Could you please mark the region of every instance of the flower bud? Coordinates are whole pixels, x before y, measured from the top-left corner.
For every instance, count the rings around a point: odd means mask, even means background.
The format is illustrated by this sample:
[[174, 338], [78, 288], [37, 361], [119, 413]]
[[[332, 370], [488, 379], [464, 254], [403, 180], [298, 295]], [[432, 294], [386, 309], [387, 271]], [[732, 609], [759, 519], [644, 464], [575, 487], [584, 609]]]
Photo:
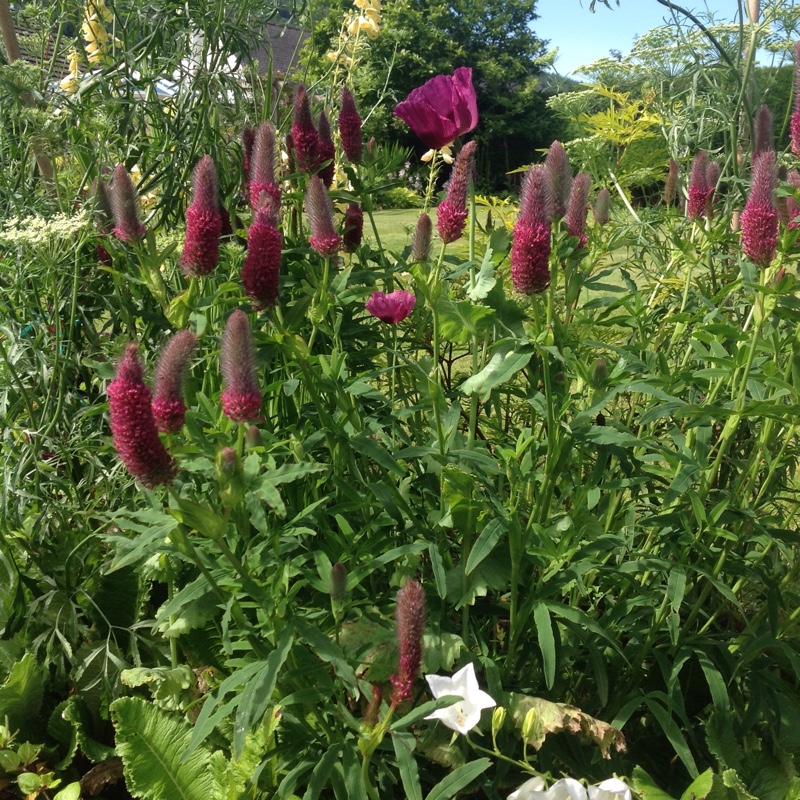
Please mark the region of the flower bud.
[[753, 159], [755, 160], [761, 153], [774, 149], [773, 117], [768, 105], [762, 105], [756, 115], [754, 127]]
[[343, 601], [346, 597], [346, 592], [347, 570], [342, 562], [337, 562], [331, 567], [330, 580], [330, 595], [332, 600], [339, 602]]
[[495, 709], [492, 715], [491, 728], [493, 741], [494, 741], [496, 747], [496, 738], [503, 726], [506, 718], [506, 711], [504, 707], [498, 705]]
[[236, 450], [231, 447], [224, 447], [217, 453], [216, 460], [216, 471], [218, 480], [222, 483], [227, 483], [229, 479], [235, 475], [237, 471], [237, 464], [238, 460]]
[[111, 203], [115, 222], [114, 233], [121, 240], [129, 243], [137, 241], [144, 237], [147, 229], [140, 223], [139, 212], [139, 198], [129, 174], [123, 164], [118, 164], [114, 171], [111, 193]]
[[427, 261], [430, 255], [432, 232], [432, 222], [430, 217], [427, 213], [423, 212], [418, 219], [412, 238], [411, 247], [411, 253], [413, 261], [422, 262]]
[[169, 433], [177, 432], [184, 425], [186, 409], [183, 396], [183, 384], [189, 365], [197, 346], [197, 337], [191, 331], [185, 330], [177, 333], [167, 342], [162, 351], [155, 370], [155, 395], [152, 405], [153, 414], [159, 431]]
[[535, 740], [537, 733], [537, 729], [540, 725], [537, 712], [535, 706], [529, 709], [524, 718], [521, 731], [522, 738], [525, 743], [528, 743]]
[[578, 239], [578, 245], [582, 248], [586, 246], [588, 239], [585, 230], [588, 211], [588, 200], [591, 183], [591, 176], [582, 172], [577, 175], [572, 183], [565, 219], [569, 234]]
[[544, 167], [549, 171], [552, 190], [552, 218], [557, 220], [562, 218], [565, 214], [570, 194], [572, 181], [572, 175], [568, 157], [564, 147], [559, 141], [554, 141], [549, 148]]
[[245, 439], [247, 448], [252, 449], [262, 445], [262, 437], [259, 429], [256, 425], [252, 425], [247, 429]]
[[593, 366], [591, 380], [591, 385], [595, 388], [600, 388], [605, 385], [608, 378], [608, 370], [606, 362], [602, 357], [596, 359]]
[[604, 187], [600, 191], [597, 196], [593, 208], [593, 213], [594, 219], [597, 224], [602, 226], [608, 223], [610, 218], [611, 196], [608, 189]]

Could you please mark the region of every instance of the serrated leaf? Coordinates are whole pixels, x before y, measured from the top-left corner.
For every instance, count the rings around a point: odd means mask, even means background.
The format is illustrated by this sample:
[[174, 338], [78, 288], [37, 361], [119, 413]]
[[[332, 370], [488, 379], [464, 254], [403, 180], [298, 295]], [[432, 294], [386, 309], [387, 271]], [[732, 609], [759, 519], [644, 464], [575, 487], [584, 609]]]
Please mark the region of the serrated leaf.
[[182, 762], [182, 756], [191, 740], [192, 728], [180, 719], [139, 698], [127, 697], [112, 702], [110, 709], [116, 732], [117, 753], [122, 759], [127, 788], [134, 796], [148, 800], [205, 800], [222, 796], [222, 787], [217, 776], [219, 770], [225, 768], [225, 758], [219, 750], [213, 753], [203, 748], [198, 748]]

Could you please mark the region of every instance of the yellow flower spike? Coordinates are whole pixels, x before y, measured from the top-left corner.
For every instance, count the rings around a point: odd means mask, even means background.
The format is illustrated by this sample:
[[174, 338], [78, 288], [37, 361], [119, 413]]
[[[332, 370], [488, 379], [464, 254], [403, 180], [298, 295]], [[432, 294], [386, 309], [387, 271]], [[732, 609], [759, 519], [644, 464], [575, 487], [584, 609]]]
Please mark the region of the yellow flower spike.
[[381, 16], [380, 12], [372, 8], [367, 8], [364, 13], [367, 19], [376, 25], [381, 22]]

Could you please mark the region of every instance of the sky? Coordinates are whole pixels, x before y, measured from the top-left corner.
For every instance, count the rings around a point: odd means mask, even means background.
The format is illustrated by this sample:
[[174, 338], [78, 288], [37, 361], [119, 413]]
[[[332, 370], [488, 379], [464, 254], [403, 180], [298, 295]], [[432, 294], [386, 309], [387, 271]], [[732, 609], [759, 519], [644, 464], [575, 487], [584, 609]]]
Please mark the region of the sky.
[[[620, 0], [619, 7], [611, 0], [612, 10], [608, 9], [598, 0], [594, 14], [589, 12], [589, 0], [537, 0], [535, 10], [539, 17], [532, 26], [538, 36], [549, 41], [549, 48], [559, 47], [559, 55], [555, 65], [558, 74], [567, 75], [581, 65], [608, 55], [610, 49], [619, 50], [625, 55], [630, 52], [635, 37], [663, 24], [670, 11], [655, 0]], [[722, 19], [733, 20], [738, 8], [737, 0], [683, 0], [680, 5], [696, 13], [707, 9], [716, 15], [720, 14]]]

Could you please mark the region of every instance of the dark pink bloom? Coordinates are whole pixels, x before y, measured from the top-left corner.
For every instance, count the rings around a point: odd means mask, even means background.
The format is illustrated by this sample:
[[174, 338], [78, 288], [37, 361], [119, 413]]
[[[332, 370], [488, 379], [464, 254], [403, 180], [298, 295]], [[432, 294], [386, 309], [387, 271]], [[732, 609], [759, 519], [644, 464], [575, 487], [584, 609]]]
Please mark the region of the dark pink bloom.
[[478, 122], [478, 114], [475, 90], [472, 84], [472, 68], [460, 67], [451, 75], [438, 75], [412, 91], [407, 98], [396, 106], [393, 113], [405, 122], [427, 147], [437, 150], [451, 143], [458, 137], [474, 129]]
[[762, 105], [756, 115], [754, 126], [754, 138], [753, 157], [754, 159], [763, 152], [774, 149], [773, 117], [768, 105]]
[[356, 203], [350, 203], [347, 208], [344, 215], [342, 239], [344, 251], [350, 253], [355, 252], [362, 242], [364, 221], [363, 212], [360, 206]]
[[596, 198], [593, 207], [593, 214], [595, 222], [599, 225], [604, 225], [608, 223], [610, 218], [611, 196], [609, 190], [605, 187], [601, 189]]
[[339, 251], [341, 244], [341, 238], [334, 228], [333, 219], [333, 206], [326, 189], [321, 179], [315, 175], [310, 178], [306, 196], [306, 212], [308, 217], [310, 230], [310, 243], [312, 248], [322, 255], [334, 255]]
[[564, 217], [569, 200], [572, 182], [572, 174], [566, 150], [560, 142], [554, 141], [549, 148], [544, 167], [549, 171], [552, 190], [553, 219], [560, 219]]
[[360, 163], [363, 155], [362, 121], [356, 107], [351, 91], [345, 87], [342, 92], [342, 106], [338, 121], [338, 126], [342, 148], [348, 160], [356, 164]]
[[186, 212], [186, 234], [184, 246], [180, 261], [182, 271], [189, 276], [201, 276], [210, 274], [216, 267], [219, 257], [219, 240], [222, 229], [222, 217], [220, 212], [218, 183], [214, 163], [210, 156], [206, 155], [197, 164], [193, 173], [193, 199]]
[[144, 382], [143, 370], [138, 358], [138, 346], [130, 342], [126, 348], [115, 378], [108, 386], [110, 424], [115, 448], [130, 474], [148, 488], [171, 483], [177, 471], [176, 464], [160, 440], [151, 406], [152, 394]]
[[298, 169], [304, 172], [313, 172], [317, 168], [319, 163], [318, 158], [319, 134], [314, 126], [311, 114], [308, 96], [305, 88], [301, 83], [297, 88], [294, 103], [294, 115], [291, 133], [292, 137], [292, 142]]
[[688, 195], [687, 216], [692, 219], [703, 217], [706, 213], [710, 196], [714, 190], [714, 186], [709, 184], [707, 173], [708, 167], [708, 157], [706, 151], [702, 151], [695, 156], [692, 165]]
[[318, 174], [328, 188], [332, 185], [335, 171], [335, 148], [331, 132], [330, 124], [326, 114], [323, 110], [320, 114], [318, 126], [319, 130], [319, 134], [317, 154], [317, 164]]
[[443, 242], [448, 243], [458, 240], [462, 235], [467, 219], [467, 191], [475, 159], [477, 143], [473, 141], [466, 144], [459, 153], [456, 160], [448, 187], [448, 191], [445, 200], [440, 203], [437, 209], [437, 229]]
[[511, 279], [516, 291], [528, 295], [540, 293], [546, 289], [550, 281], [549, 259], [551, 248], [550, 221], [552, 217], [552, 191], [550, 183], [550, 173], [544, 166], [535, 166], [527, 172], [523, 186], [519, 214], [514, 230], [511, 254]]
[[225, 387], [221, 395], [221, 403], [223, 411], [232, 421], [240, 423], [258, 420], [260, 416], [262, 396], [258, 384], [258, 376], [253, 339], [247, 316], [242, 310], [236, 310], [230, 316], [221, 339], [220, 366]]
[[185, 330], [177, 333], [164, 346], [155, 370], [155, 396], [152, 403], [153, 414], [158, 430], [165, 433], [172, 433], [177, 431], [184, 425], [186, 408], [183, 396], [183, 382], [197, 345], [197, 337], [191, 331]]
[[276, 211], [281, 207], [281, 190], [276, 178], [276, 139], [275, 130], [271, 122], [265, 121], [259, 126], [254, 143], [252, 156], [249, 189], [249, 199], [251, 207], [255, 210], [261, 205], [262, 193], [266, 192]]
[[756, 160], [754, 165], [752, 183], [749, 197], [740, 218], [743, 252], [754, 264], [763, 269], [767, 268], [775, 256], [777, 245], [779, 222], [774, 193], [777, 183], [776, 161], [774, 151], [765, 151]]
[[667, 206], [672, 206], [675, 202], [678, 185], [678, 164], [674, 159], [670, 158], [667, 178], [665, 183], [664, 196], [664, 201]]
[[390, 678], [393, 686], [392, 704], [395, 705], [411, 698], [413, 685], [418, 675], [421, 666], [423, 637], [426, 620], [426, 599], [424, 590], [418, 581], [409, 579], [398, 592], [396, 606], [396, 631], [399, 653], [399, 663], [397, 673]]
[[141, 223], [139, 216], [139, 202], [138, 195], [129, 175], [123, 164], [118, 164], [114, 171], [111, 193], [111, 203], [115, 222], [114, 233], [119, 239], [125, 242], [136, 242], [145, 236], [146, 229]]
[[585, 231], [588, 210], [588, 200], [591, 183], [591, 177], [586, 173], [579, 173], [573, 181], [565, 218], [569, 234], [577, 238], [581, 247], [585, 247], [589, 239]]
[[245, 196], [249, 198], [250, 194], [250, 183], [252, 155], [255, 139], [255, 132], [253, 128], [246, 125], [242, 132], [242, 154], [243, 158], [242, 163], [244, 192]]
[[792, 152], [796, 157], [800, 158], [800, 42], [794, 44], [795, 69], [794, 84], [794, 109], [790, 121], [790, 134], [791, 148]]
[[258, 310], [277, 305], [279, 298], [279, 277], [281, 262], [282, 237], [276, 226], [275, 215], [270, 206], [264, 206], [256, 211], [254, 220], [249, 229], [247, 252], [241, 274], [242, 281], [246, 294], [254, 300], [254, 305]]
[[365, 308], [371, 315], [388, 324], [397, 324], [409, 316], [415, 305], [416, 297], [411, 293], [400, 289], [388, 294], [381, 292], [373, 293], [370, 300], [365, 304]]
[[428, 259], [430, 254], [432, 234], [432, 222], [430, 217], [427, 213], [423, 212], [418, 219], [412, 238], [412, 260], [422, 262]]

